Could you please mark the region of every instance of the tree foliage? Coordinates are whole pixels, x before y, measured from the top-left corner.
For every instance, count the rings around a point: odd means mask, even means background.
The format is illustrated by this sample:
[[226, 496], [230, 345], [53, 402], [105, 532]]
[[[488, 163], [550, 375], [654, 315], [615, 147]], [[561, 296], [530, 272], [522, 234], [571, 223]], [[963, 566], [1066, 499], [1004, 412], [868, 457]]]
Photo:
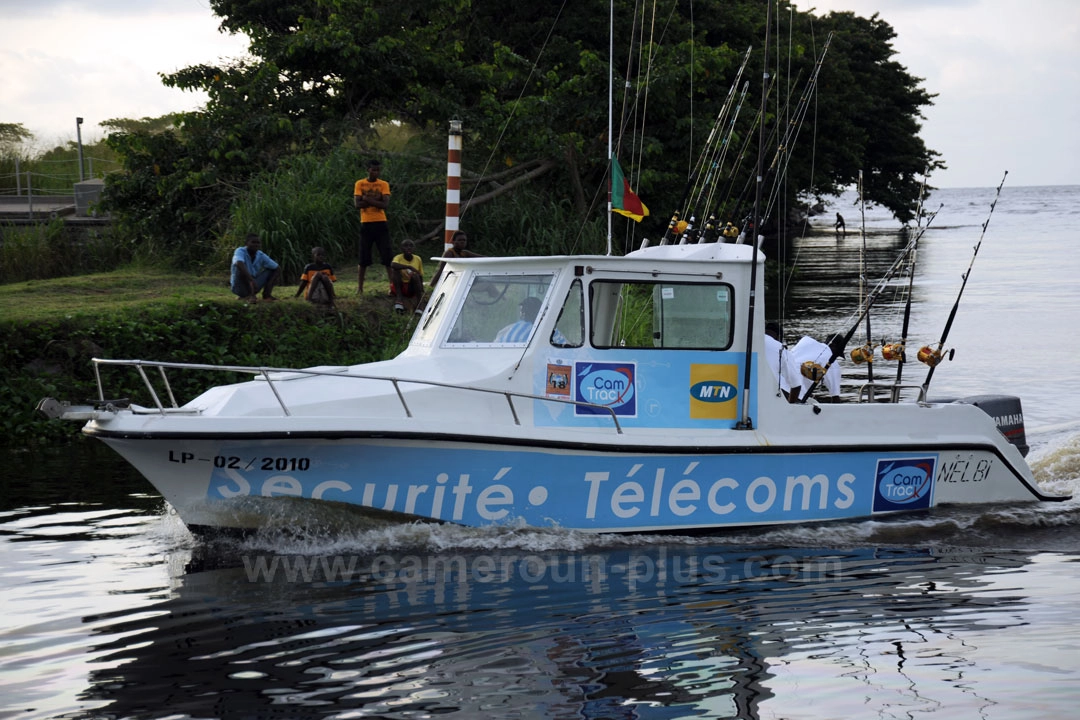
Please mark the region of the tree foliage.
[[24, 142], [33, 139], [34, 135], [20, 123], [0, 123], [0, 153], [6, 155], [14, 152], [19, 145]]
[[[388, 122], [411, 124], [438, 149], [449, 118], [461, 119], [466, 129], [466, 173], [484, 178], [515, 167], [544, 168], [517, 191], [537, 202], [572, 207], [582, 223], [602, 215], [606, 198], [608, 103], [608, 0], [578, 0], [562, 3], [509, 3], [494, 0], [210, 0], [224, 30], [248, 35], [252, 57], [216, 66], [198, 65], [164, 77], [166, 85], [209, 93], [205, 109], [176, 116], [176, 130], [135, 130], [113, 134], [111, 142], [127, 159], [127, 173], [111, 182], [107, 198], [138, 232], [151, 238], [167, 231], [197, 246], [228, 229], [228, 209], [254, 176], [274, 171], [284, 157], [324, 153], [344, 143], [374, 144], [376, 128]], [[865, 200], [887, 206], [902, 222], [911, 219], [921, 175], [941, 164], [918, 136], [922, 109], [933, 100], [894, 58], [892, 27], [876, 16], [866, 19], [845, 12], [816, 17], [778, 1], [770, 30], [784, 39], [769, 46], [771, 87], [766, 105], [767, 155], [785, 154], [786, 175], [773, 178], [783, 206], [838, 192], [864, 172]], [[663, 231], [668, 211], [682, 206], [691, 171], [731, 91], [746, 48], [753, 48], [744, 79], [761, 78], [768, 5], [760, 0], [733, 0], [694, 14], [692, 3], [664, 0], [649, 6], [625, 0], [614, 0], [617, 152], [636, 189], [655, 214], [643, 225], [647, 232]], [[732, 150], [722, 174], [723, 213], [738, 216], [750, 201], [762, 87], [750, 81], [742, 111], [725, 140]], [[797, 134], [784, 132], [802, 95], [812, 104]], [[807, 84], [830, 32], [834, 36], [812, 94]], [[475, 185], [481, 195], [497, 185]]]

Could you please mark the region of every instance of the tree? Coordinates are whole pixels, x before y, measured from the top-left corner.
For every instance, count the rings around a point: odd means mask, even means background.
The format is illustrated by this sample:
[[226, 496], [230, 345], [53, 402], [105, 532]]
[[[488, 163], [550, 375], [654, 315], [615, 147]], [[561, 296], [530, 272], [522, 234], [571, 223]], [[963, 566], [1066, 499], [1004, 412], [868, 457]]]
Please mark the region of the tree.
[[0, 153], [6, 155], [14, 152], [15, 148], [22, 143], [33, 138], [33, 134], [20, 123], [0, 123]]
[[[246, 33], [254, 59], [219, 66], [199, 65], [162, 78], [167, 85], [209, 93], [205, 110], [178, 115], [175, 134], [119, 133], [115, 142], [131, 151], [130, 178], [117, 178], [106, 194], [117, 211], [158, 209], [144, 229], [155, 234], [171, 223], [175, 234], [190, 240], [225, 231], [225, 210], [253, 175], [273, 170], [282, 158], [299, 153], [319, 153], [351, 139], [369, 144], [379, 123], [404, 122], [439, 139], [452, 116], [464, 120], [470, 156], [485, 159], [471, 171], [488, 175], [517, 165], [544, 169], [529, 176], [528, 197], [535, 202], [572, 205], [582, 221], [602, 211], [607, 172], [608, 0], [580, 0], [570, 3], [512, 3], [490, 0], [210, 0], [224, 31]], [[893, 57], [893, 29], [875, 15], [870, 20], [839, 12], [818, 19], [780, 0], [775, 8], [788, 36], [782, 60], [771, 46], [772, 82], [764, 119], [769, 138], [765, 156], [785, 155], [784, 173], [772, 179], [786, 206], [804, 197], [836, 194], [864, 171], [866, 200], [887, 206], [900, 220], [910, 219], [918, 195], [918, 177], [939, 162], [918, 137], [920, 110], [933, 100]], [[746, 77], [760, 77], [767, 5], [759, 0], [734, 0], [693, 16], [687, 3], [669, 2], [658, 15], [627, 0], [615, 0], [617, 127], [620, 159], [639, 195], [654, 209], [652, 229], [662, 228], [668, 209], [682, 207], [692, 170], [730, 92], [747, 48], [753, 47]], [[751, 197], [761, 88], [750, 82], [741, 114], [723, 135], [732, 153], [716, 178], [718, 191], [704, 209], [739, 219]], [[785, 132], [802, 94], [811, 92], [815, 110], [798, 133]], [[827, 33], [834, 37], [815, 87], [807, 88]], [[157, 168], [153, 183], [138, 181], [149, 165]], [[142, 192], [154, 192], [153, 202], [137, 200]]]

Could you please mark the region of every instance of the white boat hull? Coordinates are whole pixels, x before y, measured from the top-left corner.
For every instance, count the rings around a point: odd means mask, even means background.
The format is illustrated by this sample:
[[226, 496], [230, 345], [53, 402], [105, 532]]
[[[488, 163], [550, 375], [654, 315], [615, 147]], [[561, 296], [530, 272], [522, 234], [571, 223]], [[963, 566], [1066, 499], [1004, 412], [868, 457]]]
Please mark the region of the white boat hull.
[[353, 507], [373, 517], [441, 521], [471, 526], [512, 523], [603, 532], [681, 531], [852, 519], [959, 503], [1029, 502], [1043, 499], [1020, 456], [1011, 445], [954, 447], [892, 443], [858, 449], [821, 447], [676, 448], [660, 452], [611, 451], [422, 439], [363, 438], [327, 440], [298, 438], [177, 440], [106, 439], [107, 443], [147, 476], [190, 527], [244, 529], [323, 522], [310, 508], [297, 515], [298, 500]]

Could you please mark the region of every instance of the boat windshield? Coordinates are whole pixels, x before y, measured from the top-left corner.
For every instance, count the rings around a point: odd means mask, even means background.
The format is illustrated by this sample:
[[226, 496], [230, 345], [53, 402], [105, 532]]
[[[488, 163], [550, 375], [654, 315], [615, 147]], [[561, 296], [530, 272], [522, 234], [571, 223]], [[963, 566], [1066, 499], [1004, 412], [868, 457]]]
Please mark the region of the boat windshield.
[[732, 345], [733, 311], [733, 288], [727, 283], [618, 282], [600, 280], [590, 284], [591, 342], [597, 348], [622, 347], [643, 349], [652, 348], [672, 348], [726, 350]]
[[477, 273], [472, 276], [464, 298], [459, 307], [447, 340], [447, 345], [478, 346], [524, 346], [529, 342], [535, 328], [543, 318], [546, 306], [546, 297], [555, 277], [553, 273], [539, 274]]

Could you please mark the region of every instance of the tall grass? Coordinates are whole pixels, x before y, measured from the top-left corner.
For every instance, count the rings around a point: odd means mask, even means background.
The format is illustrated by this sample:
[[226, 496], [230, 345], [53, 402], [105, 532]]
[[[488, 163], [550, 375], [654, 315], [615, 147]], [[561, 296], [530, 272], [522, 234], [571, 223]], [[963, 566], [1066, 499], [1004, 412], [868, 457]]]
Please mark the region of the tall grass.
[[[232, 213], [230, 233], [218, 241], [214, 262], [226, 269], [232, 253], [250, 231], [262, 236], [264, 250], [284, 266], [285, 283], [297, 279], [316, 245], [327, 249], [330, 264], [339, 269], [356, 263], [360, 226], [358, 213], [353, 204], [354, 181], [365, 176], [369, 153], [359, 148], [341, 147], [327, 156], [300, 155], [288, 159], [274, 172], [254, 178], [246, 195], [237, 202]], [[531, 188], [525, 187], [482, 205], [474, 205], [461, 217], [461, 227], [470, 234], [470, 249], [485, 255], [604, 253], [606, 220], [602, 217], [583, 223], [570, 204], [548, 202]], [[443, 254], [442, 231], [445, 202], [445, 165], [415, 154], [382, 155], [382, 177], [391, 184], [391, 201], [387, 213], [394, 251], [406, 237], [418, 242], [418, 253], [425, 258]]]
[[[353, 189], [355, 181], [366, 174], [366, 155], [347, 148], [340, 148], [327, 156], [299, 155], [284, 160], [276, 171], [256, 177], [251, 183], [248, 191], [236, 204], [232, 213], [230, 233], [220, 239], [216, 251], [221, 267], [226, 268], [232, 253], [248, 233], [257, 233], [263, 240], [263, 249], [283, 266], [285, 280], [290, 282], [298, 278], [305, 264], [311, 261], [311, 248], [318, 246], [326, 248], [329, 262], [337, 268], [355, 263], [360, 226], [358, 213], [353, 204]], [[384, 160], [384, 175], [391, 179], [393, 201], [388, 212], [392, 237], [399, 237], [404, 215], [393, 181], [393, 160]]]
[[51, 278], [110, 270], [130, 260], [126, 246], [116, 242], [108, 228], [85, 230], [69, 228], [60, 217], [45, 224], [24, 226], [0, 225], [0, 283]]
[[583, 223], [569, 202], [555, 203], [546, 202], [527, 189], [497, 199], [485, 205], [469, 209], [461, 220], [461, 226], [469, 232], [469, 248], [484, 255], [512, 256], [527, 255], [604, 254], [606, 246], [606, 218], [599, 217]]

